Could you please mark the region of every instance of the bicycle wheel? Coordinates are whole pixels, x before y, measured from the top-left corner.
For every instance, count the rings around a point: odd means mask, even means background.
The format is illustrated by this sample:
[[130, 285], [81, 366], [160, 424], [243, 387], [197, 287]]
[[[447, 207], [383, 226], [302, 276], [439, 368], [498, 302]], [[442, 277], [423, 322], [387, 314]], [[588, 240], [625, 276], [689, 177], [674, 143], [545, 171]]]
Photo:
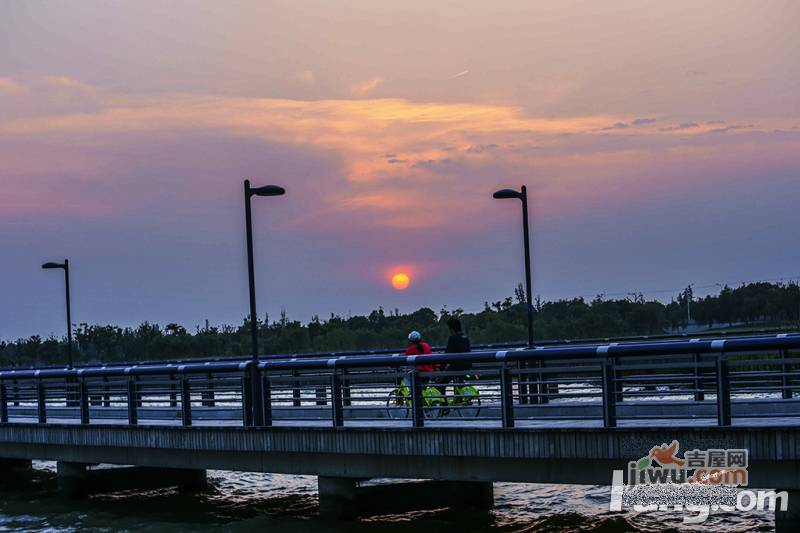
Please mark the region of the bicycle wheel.
[[458, 405], [457, 409], [459, 416], [466, 418], [475, 418], [479, 415], [481, 407], [481, 401], [477, 388], [471, 385], [464, 385], [456, 389], [457, 399]]
[[404, 395], [400, 388], [392, 390], [389, 394], [386, 403], [387, 418], [392, 419], [407, 419], [410, 415], [410, 402], [406, 395]]
[[423, 391], [423, 402], [424, 407], [423, 412], [426, 419], [438, 419], [444, 416], [448, 413], [446, 398], [436, 387], [428, 386]]

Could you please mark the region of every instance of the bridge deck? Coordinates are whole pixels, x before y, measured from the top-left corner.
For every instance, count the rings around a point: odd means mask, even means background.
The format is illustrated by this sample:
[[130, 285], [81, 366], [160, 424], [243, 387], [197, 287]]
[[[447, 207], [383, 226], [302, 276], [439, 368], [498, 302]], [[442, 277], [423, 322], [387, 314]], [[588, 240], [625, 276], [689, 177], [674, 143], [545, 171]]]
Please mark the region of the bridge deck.
[[563, 427], [557, 422], [536, 422], [512, 429], [502, 429], [488, 421], [470, 426], [443, 420], [423, 429], [371, 422], [352, 423], [339, 428], [280, 425], [269, 428], [232, 427], [219, 425], [190, 427], [163, 425], [132, 426], [123, 424], [96, 425], [15, 423], [0, 426], [0, 447], [3, 457], [191, 469], [214, 469], [363, 478], [402, 478], [553, 483], [610, 484], [613, 469], [626, 469], [627, 463], [647, 454], [652, 446], [679, 440], [682, 449], [749, 449], [751, 486], [800, 489], [800, 425], [776, 426], [777, 420], [745, 420], [726, 428], [698, 424], [693, 420], [664, 420], [662, 424], [626, 424], [616, 428], [601, 428], [589, 421], [580, 427]]

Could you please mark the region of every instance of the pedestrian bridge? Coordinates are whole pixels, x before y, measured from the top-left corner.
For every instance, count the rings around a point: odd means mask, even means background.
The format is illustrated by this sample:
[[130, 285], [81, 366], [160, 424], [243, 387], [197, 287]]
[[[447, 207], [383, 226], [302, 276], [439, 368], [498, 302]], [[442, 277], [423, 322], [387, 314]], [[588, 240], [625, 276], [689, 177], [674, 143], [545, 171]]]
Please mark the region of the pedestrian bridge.
[[[610, 484], [613, 471], [646, 454], [654, 445], [679, 440], [682, 449], [748, 448], [750, 455], [750, 486], [800, 491], [800, 334], [780, 334], [731, 338], [487, 350], [470, 353], [408, 357], [397, 354], [324, 357], [273, 358], [254, 364], [240, 361], [0, 371], [0, 456], [11, 461], [38, 459], [57, 460], [64, 479], [83, 479], [86, 465], [101, 463], [186, 471], [216, 469], [318, 475], [322, 500], [339, 504], [356, 498], [357, 480], [372, 478], [429, 479], [445, 482], [474, 482], [475, 491], [486, 494], [486, 483], [497, 481]], [[423, 363], [459, 363], [472, 365], [468, 381], [462, 372], [417, 373], [413, 365]], [[253, 378], [261, 391], [264, 425], [253, 424]]]

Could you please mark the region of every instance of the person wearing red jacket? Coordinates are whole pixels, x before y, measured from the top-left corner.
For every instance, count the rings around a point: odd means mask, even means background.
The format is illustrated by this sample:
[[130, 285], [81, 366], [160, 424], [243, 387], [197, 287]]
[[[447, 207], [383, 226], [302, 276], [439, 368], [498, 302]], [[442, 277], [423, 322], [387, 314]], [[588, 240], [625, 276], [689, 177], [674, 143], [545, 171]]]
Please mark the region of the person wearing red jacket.
[[[410, 344], [405, 353], [407, 355], [421, 355], [432, 354], [432, 350], [429, 344], [425, 342], [422, 342], [421, 334], [417, 331], [413, 331], [407, 336]], [[434, 364], [421, 364], [416, 365], [416, 369], [421, 372], [434, 372], [438, 370], [438, 365]]]

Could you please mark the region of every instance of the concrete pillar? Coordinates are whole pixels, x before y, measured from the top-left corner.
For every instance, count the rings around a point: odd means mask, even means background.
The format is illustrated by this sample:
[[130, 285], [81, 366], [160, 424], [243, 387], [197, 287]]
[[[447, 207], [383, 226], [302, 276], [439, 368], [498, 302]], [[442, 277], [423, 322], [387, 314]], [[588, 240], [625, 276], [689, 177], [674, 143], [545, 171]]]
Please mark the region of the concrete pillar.
[[358, 516], [358, 508], [357, 504], [358, 496], [358, 487], [360, 480], [354, 478], [318, 476], [318, 487], [320, 514], [326, 518], [335, 519], [348, 519]]
[[168, 487], [177, 487], [182, 492], [193, 492], [205, 490], [207, 486], [206, 470], [163, 468], [133, 467], [124, 467], [93, 469], [89, 469], [89, 465], [80, 463], [58, 462], [57, 467], [58, 485], [59, 493], [65, 497], [78, 498], [85, 496], [91, 493], [108, 493], [136, 489], [147, 490]]
[[172, 469], [172, 475], [177, 479], [180, 492], [198, 492], [207, 490], [208, 486], [207, 475], [207, 470], [179, 469]]
[[18, 489], [20, 485], [28, 482], [32, 476], [32, 462], [29, 460], [0, 458], [0, 487], [4, 490], [14, 490]]
[[79, 498], [85, 496], [88, 492], [88, 465], [83, 463], [78, 463], [59, 461], [57, 463], [57, 481], [58, 491], [62, 496], [70, 498]]
[[438, 506], [479, 511], [492, 510], [494, 506], [493, 483], [476, 481], [432, 481], [420, 483], [418, 490], [423, 490], [427, 492], [431, 501]]
[[447, 507], [483, 512], [492, 509], [494, 505], [492, 482], [460, 481], [421, 481], [366, 485], [362, 480], [354, 478], [332, 477], [321, 476], [318, 478], [320, 514], [326, 518], [339, 519], [353, 518], [357, 516], [398, 513], [412, 510], [433, 509]]
[[[775, 529], [776, 533], [786, 533], [800, 531], [800, 490], [787, 490], [788, 498], [788, 506], [786, 511], [780, 511], [780, 502], [776, 505], [775, 516]], [[776, 493], [781, 491], [776, 491]]]
[[88, 471], [88, 480], [89, 491], [93, 493], [113, 492], [133, 489], [148, 490], [169, 487], [177, 487], [182, 492], [197, 492], [207, 489], [207, 478], [205, 470], [169, 468], [138, 467], [134, 466], [97, 469]]
[[16, 459], [0, 458], [0, 472], [4, 473], [11, 472], [18, 472], [27, 471], [32, 468], [32, 461], [25, 459]]

